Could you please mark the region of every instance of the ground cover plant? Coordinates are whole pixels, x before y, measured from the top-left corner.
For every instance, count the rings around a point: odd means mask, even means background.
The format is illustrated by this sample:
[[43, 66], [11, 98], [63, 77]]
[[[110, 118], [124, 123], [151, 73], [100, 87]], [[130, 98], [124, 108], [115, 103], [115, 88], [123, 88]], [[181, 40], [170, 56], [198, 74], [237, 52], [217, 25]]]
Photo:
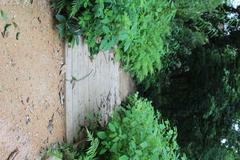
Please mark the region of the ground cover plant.
[[176, 128], [171, 127], [169, 121], [165, 120], [157, 113], [155, 113], [154, 109], [150, 102], [145, 99], [137, 97], [139, 95], [135, 95], [130, 97], [126, 103], [117, 109], [110, 119], [107, 127], [97, 131], [96, 130], [92, 131], [95, 132], [95, 139], [88, 131], [88, 135], [90, 143], [90, 147], [86, 150], [82, 149], [78, 149], [68, 145], [63, 145], [56, 149], [50, 149], [47, 153], [51, 156], [57, 157], [60, 159], [65, 159], [69, 160], [76, 159], [91, 160], [89, 159], [120, 160], [150, 160], [175, 160], [179, 159], [183, 160], [187, 158], [180, 155], [180, 149], [176, 141], [177, 132]]
[[79, 35], [83, 36], [90, 50], [91, 54], [96, 54], [100, 51], [106, 51], [112, 49], [114, 50], [116, 55], [115, 57], [121, 61], [126, 69], [131, 73], [133, 77], [140, 81], [150, 74], [161, 68], [161, 56], [165, 54], [166, 50], [164, 42], [165, 38], [170, 32], [170, 23], [175, 14], [175, 9], [171, 2], [167, 0], [130, 0], [117, 0], [119, 1], [99, 0], [90, 1], [88, 0], [52, 0], [52, 6], [55, 12], [57, 23], [57, 28], [61, 37], [67, 41], [72, 45], [79, 43]]

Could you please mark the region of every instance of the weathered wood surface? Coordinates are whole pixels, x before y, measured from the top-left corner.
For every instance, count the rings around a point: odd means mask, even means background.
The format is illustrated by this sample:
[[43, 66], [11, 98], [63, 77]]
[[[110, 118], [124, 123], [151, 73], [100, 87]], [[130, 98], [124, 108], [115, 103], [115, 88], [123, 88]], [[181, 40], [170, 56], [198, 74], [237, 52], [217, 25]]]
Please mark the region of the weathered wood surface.
[[112, 53], [101, 53], [96, 56], [91, 60], [89, 57], [90, 53], [89, 52], [86, 44], [81, 40], [79, 45], [72, 48], [66, 47], [66, 64], [67, 68], [66, 75], [66, 130], [66, 137], [68, 142], [73, 142], [73, 140], [79, 138], [79, 134], [80, 126], [84, 124], [85, 117], [89, 114], [94, 112], [96, 113], [100, 113], [102, 118], [101, 122], [106, 123], [109, 115], [113, 110], [114, 106], [119, 105], [122, 100], [134, 89], [134, 84], [130, 77], [120, 69], [119, 63], [114, 61]]

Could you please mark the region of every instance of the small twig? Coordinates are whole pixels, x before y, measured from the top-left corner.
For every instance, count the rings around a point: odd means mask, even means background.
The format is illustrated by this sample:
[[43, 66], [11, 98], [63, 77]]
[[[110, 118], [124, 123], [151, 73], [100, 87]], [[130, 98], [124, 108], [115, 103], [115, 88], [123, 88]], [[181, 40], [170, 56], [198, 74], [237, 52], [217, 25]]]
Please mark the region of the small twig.
[[93, 68], [88, 74], [79, 79], [75, 78], [77, 77], [72, 77], [72, 81], [80, 81], [88, 77], [93, 71]]
[[8, 29], [12, 24], [7, 24], [4, 26], [4, 30], [5, 31], [1, 32], [3, 38], [5, 38], [6, 33]]
[[19, 39], [20, 32], [17, 32], [16, 35], [16, 40], [20, 40]]
[[66, 64], [64, 62], [62, 65], [61, 63], [59, 74], [60, 76], [64, 71], [65, 73], [65, 68]]
[[79, 79], [75, 78], [77, 77], [72, 76], [72, 80], [70, 81], [72, 84], [72, 90], [75, 86], [75, 82], [78, 81], [76, 82], [83, 80], [89, 76], [91, 76], [89, 75], [93, 72], [93, 68], [88, 74]]
[[7, 159], [8, 160], [14, 160], [17, 155], [19, 152], [18, 148], [15, 149], [15, 150], [11, 152]]

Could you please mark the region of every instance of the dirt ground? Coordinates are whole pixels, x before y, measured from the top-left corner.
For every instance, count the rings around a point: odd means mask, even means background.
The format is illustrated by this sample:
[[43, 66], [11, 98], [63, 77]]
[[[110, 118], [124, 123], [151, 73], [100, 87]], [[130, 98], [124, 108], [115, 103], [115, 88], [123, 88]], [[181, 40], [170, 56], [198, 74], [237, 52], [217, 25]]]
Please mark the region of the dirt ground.
[[[0, 120], [0, 159], [6, 160], [12, 152], [16, 154], [15, 160], [30, 160], [37, 159], [39, 151], [43, 148], [52, 143], [63, 140], [64, 136], [64, 109], [61, 103], [59, 95], [62, 85], [62, 75], [59, 74], [63, 60], [63, 44], [58, 38], [58, 36], [53, 26], [53, 21], [48, 0], [33, 0], [32, 5], [30, 0], [0, 0], [0, 11], [5, 14], [0, 19], [0, 29], [2, 33], [0, 35]], [[5, 24], [12, 24], [9, 26], [4, 33]]]

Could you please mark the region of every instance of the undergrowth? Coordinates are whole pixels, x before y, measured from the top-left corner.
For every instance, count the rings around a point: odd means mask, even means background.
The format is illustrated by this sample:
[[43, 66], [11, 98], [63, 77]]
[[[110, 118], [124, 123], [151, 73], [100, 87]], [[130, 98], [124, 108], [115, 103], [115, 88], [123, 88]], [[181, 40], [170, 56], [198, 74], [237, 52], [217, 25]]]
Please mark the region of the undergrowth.
[[121, 60], [125, 68], [139, 81], [143, 80], [147, 75], [152, 74], [157, 70], [161, 68], [161, 62], [160, 60], [161, 56], [165, 54], [166, 50], [164, 41], [166, 36], [170, 33], [170, 23], [175, 14], [175, 9], [171, 2], [167, 0], [130, 0], [117, 0], [119, 1], [99, 0], [90, 1], [88, 0], [52, 0], [52, 6], [55, 12], [59, 34], [61, 38], [69, 42], [72, 46], [79, 43], [79, 35], [83, 36], [90, 50], [91, 54], [96, 54], [100, 51], [114, 50], [116, 55], [116, 59]]
[[87, 133], [87, 141], [89, 142], [89, 146], [87, 149], [83, 147], [87, 146], [84, 144], [83, 143], [81, 147], [78, 147], [78, 151], [72, 144], [63, 144], [59, 145], [56, 147], [50, 148], [47, 152], [46, 158], [50, 157], [55, 159], [56, 160], [94, 160], [96, 156], [97, 150], [99, 146], [99, 142], [98, 138], [94, 138], [92, 134], [86, 129]]
[[177, 160], [179, 159], [184, 160], [187, 158], [185, 156], [181, 156], [179, 147], [176, 141], [177, 136], [177, 132], [176, 128], [172, 128], [169, 121], [165, 120], [161, 118], [160, 114], [156, 114], [150, 102], [145, 99], [140, 98], [136, 95], [129, 97], [129, 98], [127, 103], [116, 110], [110, 119], [108, 124], [106, 128], [98, 131], [94, 130], [95, 138], [88, 132], [89, 141], [92, 142], [88, 145], [91, 148], [85, 147], [80, 144], [78, 148], [70, 145], [63, 145], [56, 149], [50, 149], [48, 152], [49, 155], [53, 157], [59, 157], [59, 159], [74, 160], [72, 159], [90, 160], [94, 159], [115, 160]]

